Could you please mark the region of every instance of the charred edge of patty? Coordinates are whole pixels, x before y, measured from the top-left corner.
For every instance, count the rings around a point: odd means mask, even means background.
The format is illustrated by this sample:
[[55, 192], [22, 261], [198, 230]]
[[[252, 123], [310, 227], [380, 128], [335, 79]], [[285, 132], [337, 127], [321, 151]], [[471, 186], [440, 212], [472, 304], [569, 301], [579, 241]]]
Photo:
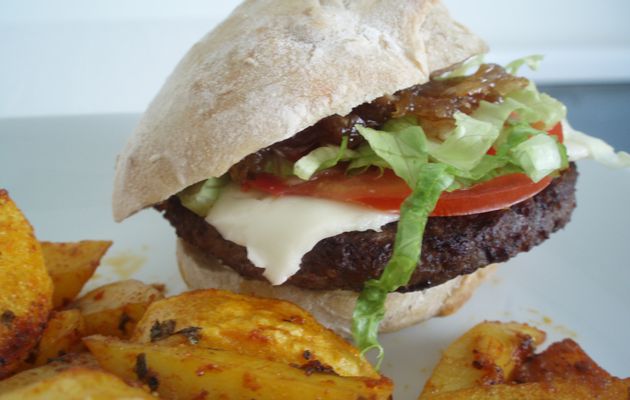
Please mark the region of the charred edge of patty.
[[[467, 216], [429, 218], [424, 235], [421, 259], [407, 286], [400, 288], [399, 292], [416, 291], [439, 285], [460, 275], [470, 274], [490, 264], [505, 261], [521, 252], [525, 252], [547, 239], [550, 234], [564, 227], [569, 221], [576, 204], [575, 195], [575, 185], [578, 174], [574, 163], [539, 194], [507, 209]], [[337, 289], [361, 291], [366, 280], [379, 278], [391, 255], [398, 223], [394, 222], [384, 226], [379, 233], [373, 230], [347, 232], [321, 240], [302, 259], [299, 271], [288, 280], [286, 284], [312, 290], [330, 290]], [[216, 229], [202, 218], [182, 206], [178, 198], [173, 196], [157, 207], [175, 228], [178, 236], [204, 253], [215, 257], [247, 279], [266, 280], [262, 274], [264, 270], [253, 265], [247, 257], [246, 248], [224, 239]]]

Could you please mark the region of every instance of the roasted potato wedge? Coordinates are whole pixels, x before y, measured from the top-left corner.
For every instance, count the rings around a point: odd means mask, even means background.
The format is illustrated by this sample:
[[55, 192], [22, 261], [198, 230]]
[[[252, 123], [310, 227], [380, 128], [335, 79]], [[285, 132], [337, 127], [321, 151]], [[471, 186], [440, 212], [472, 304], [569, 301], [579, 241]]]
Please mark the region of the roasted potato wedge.
[[85, 323], [82, 315], [79, 310], [54, 311], [48, 322], [37, 347], [32, 350], [31, 355], [24, 361], [22, 369], [44, 365], [52, 360], [70, 353], [75, 353], [85, 350], [81, 339], [85, 334]]
[[615, 400], [628, 399], [630, 387], [622, 380], [617, 380], [605, 387], [597, 388], [566, 380], [556, 380], [548, 382], [540, 382], [521, 384], [505, 384], [471, 387], [451, 392], [439, 394], [430, 398], [434, 400], [528, 400], [587, 400], [598, 399]]
[[224, 291], [212, 289], [189, 292], [153, 303], [137, 326], [133, 337], [134, 341], [145, 343], [154, 342], [170, 335], [182, 329], [198, 328], [198, 345], [206, 347], [234, 351], [248, 355], [289, 364], [301, 365], [318, 362], [333, 369], [340, 376], [362, 376], [375, 378], [379, 376], [368, 362], [360, 354], [358, 350], [332, 332], [321, 325], [309, 314], [294, 304], [284, 301], [240, 295]]
[[553, 344], [540, 354], [534, 354], [535, 347], [544, 341], [545, 333], [526, 325], [514, 323], [484, 322], [473, 328], [448, 347], [421, 395], [419, 400], [498, 399], [630, 399], [630, 379], [623, 380], [612, 376], [597, 364], [570, 338]]
[[445, 393], [485, 384], [493, 384], [505, 382], [519, 362], [526, 356], [532, 353], [535, 346], [543, 342], [546, 336], [544, 332], [524, 324], [492, 322], [484, 322], [471, 329], [447, 348], [421, 394], [420, 399], [429, 399], [440, 393]]
[[163, 294], [153, 286], [145, 284], [136, 280], [124, 280], [102, 286], [87, 293], [75, 301], [71, 306], [80, 310], [85, 320], [86, 335], [99, 334], [124, 338], [128, 338], [134, 330], [136, 324], [140, 320], [147, 308], [153, 301], [163, 298]]
[[217, 350], [196, 346], [167, 346], [160, 344], [125, 342], [115, 338], [108, 338], [101, 336], [92, 336], [83, 339], [86, 345], [102, 367], [126, 379], [138, 379], [165, 398], [174, 399], [248, 399], [266, 400], [299, 399], [303, 400], [316, 399], [389, 399], [392, 392], [392, 382], [386, 378], [341, 377], [334, 374], [307, 371], [269, 360], [244, 355], [231, 351]]
[[75, 299], [100, 263], [100, 260], [112, 244], [110, 241], [79, 241], [81, 242], [68, 243], [41, 242], [41, 245], [46, 267], [54, 285], [53, 302], [53, 306], [57, 308], [65, 306]]
[[0, 190], [0, 289], [0, 349], [0, 379], [7, 376], [18, 367], [38, 341], [52, 306], [53, 285], [45, 267], [40, 244], [35, 238], [32, 227], [4, 190]]
[[88, 355], [60, 361], [22, 372], [8, 379], [0, 381], [0, 400], [27, 400], [50, 399], [79, 400], [90, 399], [94, 400], [125, 399], [156, 399], [140, 387], [131, 386], [121, 379], [100, 369], [97, 363]]

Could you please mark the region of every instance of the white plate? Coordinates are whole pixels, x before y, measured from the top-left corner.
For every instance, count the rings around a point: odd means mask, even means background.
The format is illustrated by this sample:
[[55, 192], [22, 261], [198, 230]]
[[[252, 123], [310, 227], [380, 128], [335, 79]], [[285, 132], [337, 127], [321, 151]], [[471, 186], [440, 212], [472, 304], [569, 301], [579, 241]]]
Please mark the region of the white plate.
[[[624, 377], [630, 376], [630, 347], [626, 339], [630, 336], [630, 263], [627, 258], [630, 253], [630, 170], [610, 170], [590, 162], [579, 164], [578, 206], [568, 227], [537, 248], [506, 263], [493, 278], [481, 286], [472, 300], [453, 316], [439, 318], [395, 334], [383, 335], [382, 340], [387, 353], [382, 372], [394, 379], [396, 386], [396, 399], [415, 399], [444, 348], [467, 329], [483, 319], [527, 321], [549, 332], [548, 342], [569, 336], [576, 339], [597, 362], [613, 374]], [[39, 238], [44, 240], [71, 241], [82, 239], [112, 239], [114, 244], [91, 286], [117, 279], [135, 277], [145, 281], [166, 283], [171, 295], [185, 289], [174, 263], [174, 231], [156, 211], [143, 211], [121, 224], [112, 222], [110, 202], [115, 155], [119, 152], [137, 120], [137, 115], [116, 115], [12, 120], [0, 120], [0, 187], [6, 188], [31, 221]]]

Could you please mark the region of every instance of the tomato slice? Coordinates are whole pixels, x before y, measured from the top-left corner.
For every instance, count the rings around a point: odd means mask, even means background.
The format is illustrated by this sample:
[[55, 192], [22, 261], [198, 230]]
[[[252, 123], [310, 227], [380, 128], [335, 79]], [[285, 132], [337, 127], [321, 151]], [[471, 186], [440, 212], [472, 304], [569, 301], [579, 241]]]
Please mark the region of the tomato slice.
[[[341, 169], [335, 168], [323, 172], [307, 182], [299, 181], [286, 181], [269, 174], [260, 174], [255, 179], [244, 182], [242, 186], [243, 190], [255, 189], [275, 196], [294, 195], [316, 197], [358, 204], [385, 211], [398, 212], [404, 199], [411, 194], [411, 190], [404, 181], [396, 176], [392, 171], [387, 169], [382, 172], [374, 168], [356, 176], [349, 176]], [[476, 214], [508, 208], [537, 194], [550, 184], [552, 177], [547, 177], [536, 183], [524, 174], [509, 174], [475, 185], [470, 188], [443, 193], [431, 215], [436, 216], [452, 216]], [[556, 136], [561, 144], [564, 140], [562, 125], [560, 122], [548, 131], [549, 136]], [[540, 122], [532, 124], [534, 128], [543, 129], [545, 123]], [[495, 149], [491, 148], [487, 154], [496, 154]]]
[[[320, 174], [310, 181], [293, 184], [270, 175], [262, 174], [253, 180], [247, 181], [242, 185], [244, 190], [254, 189], [277, 196], [288, 195], [296, 195], [316, 197], [358, 204], [389, 212], [398, 212], [403, 201], [412, 192], [408, 185], [390, 170], [381, 172], [374, 168], [355, 176], [349, 176], [339, 169], [332, 169]], [[492, 179], [466, 189], [443, 193], [431, 215], [436, 216], [451, 216], [475, 214], [507, 208], [531, 197], [543, 190], [551, 181], [550, 176], [537, 183], [532, 182], [525, 174], [511, 174]]]
[[549, 136], [556, 136], [558, 140], [560, 143], [564, 143], [563, 127], [562, 126], [561, 122], [558, 122], [555, 126], [548, 131]]
[[488, 181], [475, 185], [470, 188], [443, 193], [431, 215], [436, 216], [450, 216], [475, 214], [504, 209], [532, 197], [540, 192], [548, 186], [553, 179], [549, 176], [535, 183], [525, 174], [516, 173], [498, 177]]

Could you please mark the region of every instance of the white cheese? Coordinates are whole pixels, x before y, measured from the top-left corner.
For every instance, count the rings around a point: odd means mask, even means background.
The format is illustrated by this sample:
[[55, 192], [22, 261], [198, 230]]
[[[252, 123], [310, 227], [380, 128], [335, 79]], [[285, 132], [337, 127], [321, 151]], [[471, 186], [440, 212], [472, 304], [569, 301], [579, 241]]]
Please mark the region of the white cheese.
[[265, 269], [264, 276], [274, 285], [280, 285], [298, 271], [302, 257], [322, 239], [350, 231], [380, 230], [382, 226], [399, 219], [398, 214], [387, 213], [341, 202], [302, 196], [285, 196], [277, 197], [261, 195], [255, 192], [243, 192], [236, 186], [232, 185], [224, 189], [207, 216], [206, 221], [214, 226], [224, 238], [245, 247], [250, 261], [256, 266]]

